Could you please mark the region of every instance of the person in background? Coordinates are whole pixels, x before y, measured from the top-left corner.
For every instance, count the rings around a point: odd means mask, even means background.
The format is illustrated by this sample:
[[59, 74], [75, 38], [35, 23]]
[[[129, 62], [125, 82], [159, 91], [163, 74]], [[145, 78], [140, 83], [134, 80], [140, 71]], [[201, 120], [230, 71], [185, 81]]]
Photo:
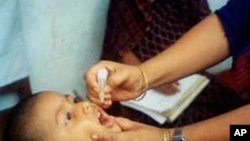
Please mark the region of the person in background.
[[[250, 2], [247, 0], [230, 0], [226, 5], [207, 17], [189, 31], [169, 48], [164, 51], [155, 57], [147, 61], [140, 65], [135, 66], [116, 63], [108, 61], [103, 61], [92, 67], [86, 74], [86, 80], [88, 87], [88, 97], [93, 102], [107, 107], [111, 105], [113, 101], [120, 101], [133, 99], [141, 95], [147, 89], [156, 87], [165, 83], [171, 82], [211, 66], [221, 61], [231, 55], [235, 63], [232, 67], [241, 66], [241, 73], [237, 76], [241, 79], [235, 79], [240, 86], [235, 96], [239, 99], [234, 99], [231, 95], [225, 91], [220, 94], [226, 93], [221, 101], [227, 101], [230, 96], [233, 102], [241, 102], [238, 106], [225, 113], [219, 115], [202, 121], [179, 127], [164, 129], [158, 128], [152, 131], [152, 126], [133, 122], [128, 120], [116, 120], [123, 130], [123, 133], [102, 132], [98, 132], [92, 135], [93, 140], [106, 141], [125, 141], [132, 140], [149, 141], [151, 136], [154, 136], [156, 141], [175, 141], [179, 140], [196, 141], [229, 141], [229, 128], [231, 124], [250, 124], [249, 104], [250, 100], [250, 51]], [[104, 103], [100, 102], [98, 97], [99, 89], [95, 78], [97, 70], [104, 67], [110, 71], [110, 75], [105, 89], [106, 97]], [[220, 108], [218, 104], [216, 108]]]
[[[155, 56], [171, 46], [174, 43], [193, 26], [203, 19], [211, 13], [208, 4], [206, 0], [199, 0], [195, 1], [189, 0], [151, 0], [141, 1], [137, 0], [133, 1], [121, 0], [112, 0], [109, 7], [106, 33], [104, 41], [104, 47], [101, 60], [110, 60], [132, 65], [138, 65]], [[231, 110], [232, 109], [241, 105], [242, 101], [236, 93], [235, 91], [221, 83], [214, 75], [206, 73], [211, 80], [209, 84], [186, 110], [174, 122], [167, 125], [167, 127], [181, 126], [206, 119]], [[177, 80], [152, 88], [166, 94], [173, 94], [179, 91], [178, 86], [178, 80]], [[133, 120], [140, 121], [142, 120], [146, 123], [153, 125], [156, 124], [143, 115]], [[169, 58], [171, 62], [175, 62], [173, 59]], [[203, 70], [197, 73], [204, 73]], [[229, 92], [231, 96], [227, 96]]]
[[[210, 13], [210, 10], [206, 0], [198, 0], [194, 1], [190, 0], [147, 0], [143, 1], [137, 0], [130, 1], [124, 0], [112, 0], [109, 7], [106, 32], [104, 41], [102, 58], [100, 59], [116, 61], [128, 64], [137, 65], [149, 59], [158, 54], [167, 48], [185, 33], [189, 29]], [[173, 83], [164, 85], [156, 89], [162, 92], [169, 94], [176, 93], [178, 90], [178, 82], [173, 82]]]

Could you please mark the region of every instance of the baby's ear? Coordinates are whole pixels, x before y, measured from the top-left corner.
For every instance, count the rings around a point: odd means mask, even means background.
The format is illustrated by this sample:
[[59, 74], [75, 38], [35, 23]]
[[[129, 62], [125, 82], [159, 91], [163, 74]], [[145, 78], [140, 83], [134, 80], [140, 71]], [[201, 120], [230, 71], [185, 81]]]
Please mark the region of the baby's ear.
[[74, 103], [77, 103], [85, 101], [81, 98], [82, 97], [77, 96], [73, 97], [74, 99]]

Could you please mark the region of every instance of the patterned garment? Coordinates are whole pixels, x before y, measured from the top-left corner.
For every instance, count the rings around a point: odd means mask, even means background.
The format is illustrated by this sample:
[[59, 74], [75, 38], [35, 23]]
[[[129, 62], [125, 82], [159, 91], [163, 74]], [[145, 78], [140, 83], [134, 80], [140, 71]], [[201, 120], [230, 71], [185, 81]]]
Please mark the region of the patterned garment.
[[152, 24], [147, 27], [147, 31], [144, 36], [134, 48], [132, 48], [133, 53], [142, 61], [149, 59], [161, 52], [176, 41], [178, 39], [193, 26], [201, 20], [210, 13], [207, 4], [205, 0], [178, 0], [180, 1], [172, 0], [159, 0], [152, 5], [153, 8], [152, 13]]
[[154, 56], [166, 48], [175, 41], [189, 29], [210, 13], [206, 0], [161, 0], [137, 0], [133, 1], [121, 0], [112, 0], [109, 11], [106, 35], [104, 42], [104, 48], [103, 55], [102, 59], [113, 60], [120, 60], [119, 52], [130, 50], [132, 50], [139, 60], [144, 61]]
[[241, 55], [235, 60], [234, 61], [231, 71], [233, 83], [232, 83], [231, 87], [239, 93], [240, 93], [243, 98], [246, 99], [250, 99], [250, 50], [248, 50], [244, 52], [243, 51], [242, 55]]
[[134, 47], [137, 43], [144, 35], [145, 30], [148, 25], [150, 21], [148, 18], [144, 18], [143, 14], [142, 13], [138, 8], [136, 3], [132, 0], [112, 0], [110, 4], [110, 8], [109, 8], [107, 24], [106, 37], [105, 35], [103, 50], [102, 59], [109, 60], [115, 60], [115, 61], [119, 60], [120, 56], [119, 55], [119, 51]]

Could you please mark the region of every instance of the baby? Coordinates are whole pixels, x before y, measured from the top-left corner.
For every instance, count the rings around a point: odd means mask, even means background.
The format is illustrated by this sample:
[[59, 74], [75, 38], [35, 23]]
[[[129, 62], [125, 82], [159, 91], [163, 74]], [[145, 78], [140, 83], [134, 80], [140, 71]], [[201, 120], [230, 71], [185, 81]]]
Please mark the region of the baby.
[[60, 94], [56, 92], [46, 91], [30, 97], [21, 102], [16, 106], [14, 108], [10, 115], [5, 128], [4, 135], [4, 141], [91, 141], [91, 135], [93, 132], [106, 131], [118, 132], [121, 131], [120, 127], [114, 122], [113, 117], [104, 112], [101, 108], [94, 104], [88, 102], [80, 101], [70, 96]]

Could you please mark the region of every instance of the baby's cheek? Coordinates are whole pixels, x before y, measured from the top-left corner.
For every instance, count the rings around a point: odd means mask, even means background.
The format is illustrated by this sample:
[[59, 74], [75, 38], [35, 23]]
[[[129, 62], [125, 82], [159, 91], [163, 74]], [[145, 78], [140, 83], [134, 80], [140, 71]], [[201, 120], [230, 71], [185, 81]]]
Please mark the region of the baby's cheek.
[[82, 130], [85, 132], [91, 133], [94, 132], [99, 132], [104, 130], [103, 126], [100, 126], [102, 125], [98, 123], [93, 121], [87, 121], [89, 122], [84, 122], [86, 123], [82, 124]]
[[111, 130], [115, 132], [119, 132], [122, 131], [120, 127], [116, 124], [114, 124], [111, 128]]
[[76, 128], [75, 127], [74, 132], [72, 132], [72, 136], [76, 136], [79, 141], [82, 141], [84, 138], [84, 141], [91, 141], [91, 136], [97, 128], [94, 126], [93, 125], [91, 126], [87, 124], [84, 124], [84, 127], [83, 124], [81, 124]]

